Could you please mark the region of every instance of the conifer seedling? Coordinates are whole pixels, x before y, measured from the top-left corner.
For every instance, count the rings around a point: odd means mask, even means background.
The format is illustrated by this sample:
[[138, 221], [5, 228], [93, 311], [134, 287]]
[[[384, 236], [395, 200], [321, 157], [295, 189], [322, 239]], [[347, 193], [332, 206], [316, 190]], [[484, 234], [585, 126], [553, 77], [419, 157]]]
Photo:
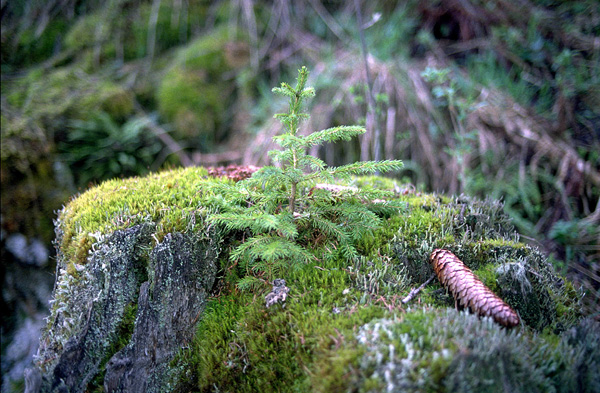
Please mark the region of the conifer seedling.
[[245, 267], [249, 274], [237, 284], [241, 289], [253, 287], [260, 282], [257, 276], [270, 280], [290, 267], [296, 267], [315, 259], [318, 254], [322, 259], [342, 257], [348, 259], [358, 256], [354, 242], [381, 225], [380, 215], [398, 211], [399, 205], [393, 201], [384, 201], [392, 196], [388, 191], [349, 187], [353, 175], [380, 173], [402, 169], [402, 161], [394, 160], [358, 162], [337, 167], [328, 167], [322, 160], [306, 153], [310, 147], [340, 140], [348, 140], [365, 132], [365, 128], [358, 126], [339, 126], [308, 134], [304, 136], [299, 134], [299, 124], [310, 116], [303, 112], [303, 103], [316, 94], [314, 88], [306, 86], [309, 73], [305, 66], [298, 71], [296, 87], [284, 83], [273, 89], [274, 93], [289, 97], [288, 112], [274, 115], [282, 123], [284, 132], [273, 138], [283, 149], [268, 152], [272, 160], [280, 166], [264, 166], [249, 178], [232, 185], [224, 186], [218, 205], [222, 212], [213, 216], [212, 220], [232, 231], [243, 231], [245, 238], [241, 244], [231, 252], [230, 259]]

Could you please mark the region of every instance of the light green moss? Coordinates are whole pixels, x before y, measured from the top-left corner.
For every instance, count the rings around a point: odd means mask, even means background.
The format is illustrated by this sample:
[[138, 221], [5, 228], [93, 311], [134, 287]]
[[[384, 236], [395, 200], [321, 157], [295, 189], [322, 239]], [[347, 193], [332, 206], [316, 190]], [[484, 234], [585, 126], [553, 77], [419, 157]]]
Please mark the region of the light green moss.
[[10, 228], [11, 232], [20, 232], [30, 238], [38, 238], [50, 244], [54, 236], [54, 230], [52, 220], [54, 213], [69, 196], [69, 182], [62, 176], [58, 165], [52, 161], [53, 142], [48, 138], [41, 121], [26, 116], [17, 108], [9, 104], [3, 98], [0, 131], [1, 135], [0, 158], [0, 169], [3, 187], [0, 192], [0, 204], [2, 212], [2, 222], [3, 228]]
[[[92, 112], [101, 110], [105, 111], [115, 118], [120, 119], [132, 113], [133, 109], [133, 95], [118, 84], [108, 81], [100, 83], [90, 76], [85, 74], [76, 66], [58, 68], [48, 73], [40, 69], [35, 69], [29, 72], [26, 77], [8, 88], [8, 98], [9, 103], [22, 111], [30, 121], [36, 121], [53, 130], [58, 122], [64, 121], [63, 117], [83, 119], [88, 118]], [[62, 133], [65, 129], [56, 129], [55, 133]]]
[[497, 267], [494, 263], [490, 263], [478, 269], [473, 272], [489, 289], [496, 293], [500, 292], [499, 291], [497, 280], [497, 273], [496, 271]]
[[[125, 7], [117, 3], [112, 3], [95, 12], [79, 17], [77, 21], [69, 30], [65, 38], [65, 47], [77, 53], [88, 65], [91, 70], [102, 63], [113, 61], [117, 58], [117, 54], [124, 58], [118, 60], [130, 60], [143, 57], [148, 54], [148, 39], [149, 31], [153, 26], [148, 22], [154, 17], [152, 4], [146, 3], [133, 7]], [[193, 2], [187, 5], [187, 12], [181, 12], [181, 4], [174, 0], [161, 1], [156, 18], [156, 24], [154, 28], [154, 55], [159, 54], [170, 48], [186, 41], [194, 27], [202, 23], [206, 18], [208, 5], [202, 2]], [[119, 40], [111, 39], [117, 36]]]
[[106, 42], [111, 31], [111, 24], [107, 20], [108, 18], [99, 11], [79, 18], [66, 35], [64, 40], [65, 46], [68, 49], [79, 51], [86, 48], [92, 47], [96, 44], [101, 44]]
[[152, 221], [157, 223], [156, 241], [160, 241], [166, 233], [195, 229], [196, 216], [205, 216], [210, 207], [203, 204], [206, 193], [204, 184], [225, 181], [207, 177], [206, 169], [198, 167], [179, 169], [158, 173], [141, 178], [115, 179], [104, 183], [87, 191], [73, 200], [64, 207], [58, 218], [58, 229], [61, 235], [59, 239], [62, 252], [67, 259], [79, 264], [85, 263], [85, 258], [94, 241], [95, 233], [110, 233], [118, 229], [124, 229], [146, 221]]
[[373, 318], [384, 315], [384, 307], [358, 307], [357, 292], [349, 290], [349, 277], [343, 269], [343, 261], [332, 261], [326, 265], [318, 263], [305, 266], [301, 269], [286, 276], [290, 294], [284, 308], [278, 305], [266, 310], [263, 297], [271, 286], [265, 285], [263, 290], [253, 294], [236, 292], [213, 299], [209, 304], [209, 310], [200, 325], [193, 349], [185, 355], [185, 360], [196, 373], [201, 391], [210, 391], [214, 386], [227, 387], [240, 392], [249, 391], [275, 392], [282, 390], [282, 381], [287, 381], [285, 391], [311, 391], [306, 371], [311, 368], [314, 361], [331, 348], [339, 348], [352, 337], [354, 329]]

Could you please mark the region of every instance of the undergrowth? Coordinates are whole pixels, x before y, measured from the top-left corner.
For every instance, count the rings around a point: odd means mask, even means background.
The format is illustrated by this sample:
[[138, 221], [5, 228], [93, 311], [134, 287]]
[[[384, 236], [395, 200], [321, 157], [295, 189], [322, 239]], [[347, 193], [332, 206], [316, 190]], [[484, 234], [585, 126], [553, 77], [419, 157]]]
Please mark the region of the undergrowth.
[[[509, 379], [516, 392], [531, 389], [556, 389], [564, 381], [572, 387], [578, 377], [587, 382], [594, 374], [563, 367], [572, 361], [584, 365], [595, 360], [585, 360], [579, 353], [595, 349], [593, 328], [576, 327], [580, 320], [578, 295], [568, 283], [562, 282], [538, 251], [518, 242], [499, 203], [400, 193], [395, 199], [406, 206], [403, 213], [388, 217], [372, 239], [359, 246], [362, 255], [356, 258], [313, 259], [281, 273], [290, 290], [285, 306], [265, 307], [266, 284], [251, 291], [240, 291], [234, 281], [211, 299], [190, 349], [180, 355], [193, 381], [179, 390], [207, 391], [274, 392], [388, 391], [390, 384], [403, 391], [449, 391], [456, 388], [497, 390], [497, 375]], [[412, 302], [406, 305], [400, 302], [411, 287], [421, 283], [432, 273], [426, 259], [432, 249], [441, 245], [454, 250], [490, 288], [507, 299], [520, 314], [526, 325], [511, 331], [500, 328], [488, 319], [456, 312], [452, 298], [437, 283], [431, 284]], [[589, 336], [581, 343], [560, 339], [558, 335], [582, 328]], [[469, 364], [482, 364], [485, 380], [477, 378]], [[385, 182], [382, 178], [360, 178], [356, 183], [363, 185]], [[227, 259], [228, 275], [234, 274], [238, 265]], [[566, 350], [570, 360], [561, 361], [558, 354]], [[492, 360], [503, 355], [503, 365], [498, 366]]]
[[282, 390], [281, 381], [287, 381], [286, 391], [311, 391], [307, 370], [312, 368], [313, 361], [328, 349], [339, 347], [352, 336], [355, 329], [370, 320], [384, 315], [384, 309], [379, 307], [359, 307], [360, 292], [351, 288], [349, 277], [344, 270], [344, 262], [339, 260], [321, 264], [310, 263], [286, 276], [291, 293], [284, 308], [278, 305], [270, 309], [265, 308], [263, 300], [255, 294], [235, 290], [231, 293], [211, 300], [192, 347], [186, 356], [197, 383], [196, 388], [207, 392], [222, 388], [227, 389], [232, 388], [240, 392], [269, 392]]

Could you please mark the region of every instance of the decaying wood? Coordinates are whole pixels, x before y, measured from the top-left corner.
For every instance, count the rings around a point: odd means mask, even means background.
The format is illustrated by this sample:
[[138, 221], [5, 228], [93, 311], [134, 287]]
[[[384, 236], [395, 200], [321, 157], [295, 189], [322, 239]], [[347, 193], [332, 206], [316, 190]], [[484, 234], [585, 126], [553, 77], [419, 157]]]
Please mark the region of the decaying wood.
[[251, 165], [244, 166], [240, 165], [232, 165], [234, 164], [223, 167], [212, 167], [208, 168], [208, 175], [214, 177], [225, 177], [233, 180], [237, 182], [251, 177], [253, 173], [261, 168]]
[[471, 311], [480, 315], [492, 317], [496, 322], [506, 327], [513, 327], [519, 324], [519, 318], [515, 311], [481, 282], [472, 272], [458, 257], [448, 250], [440, 249], [435, 249], [430, 257], [430, 261], [439, 280], [452, 294], [457, 302], [463, 306], [468, 307]]

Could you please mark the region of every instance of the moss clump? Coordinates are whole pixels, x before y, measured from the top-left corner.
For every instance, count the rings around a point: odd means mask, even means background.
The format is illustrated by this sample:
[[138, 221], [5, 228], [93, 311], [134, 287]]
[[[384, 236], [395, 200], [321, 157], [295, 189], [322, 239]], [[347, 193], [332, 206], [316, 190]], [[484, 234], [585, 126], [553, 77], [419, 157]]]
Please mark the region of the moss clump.
[[[54, 235], [53, 227], [51, 218], [60, 205], [69, 195], [70, 187], [68, 176], [62, 176], [65, 168], [52, 162], [52, 151], [53, 143], [48, 139], [41, 122], [37, 119], [33, 119], [22, 115], [18, 109], [9, 104], [3, 98], [2, 103], [1, 127], [0, 170], [0, 179], [3, 185], [11, 184], [9, 188], [2, 186], [0, 202], [2, 210], [2, 230], [10, 233], [19, 232], [30, 238], [40, 239], [49, 244]], [[56, 187], [48, 186], [55, 183]]]
[[71, 50], [80, 51], [87, 48], [91, 48], [95, 45], [100, 45], [105, 44], [108, 40], [112, 25], [109, 21], [105, 11], [104, 16], [101, 11], [98, 11], [78, 18], [76, 23], [69, 30], [65, 37], [64, 43], [66, 48]]
[[62, 135], [65, 120], [74, 118], [85, 119], [96, 111], [103, 110], [116, 119], [121, 119], [131, 114], [133, 110], [133, 95], [118, 84], [108, 81], [100, 83], [93, 77], [85, 73], [76, 66], [59, 68], [49, 73], [41, 69], [35, 69], [29, 72], [26, 77], [8, 86], [7, 102], [20, 110], [27, 118], [38, 122], [45, 128], [53, 129], [57, 134], [59, 140]]
[[498, 293], [500, 290], [497, 280], [497, 267], [494, 263], [490, 263], [472, 272], [488, 287], [488, 288], [494, 292]]
[[[398, 230], [388, 247], [403, 266], [412, 282], [417, 285], [427, 280], [434, 273], [427, 258], [435, 248], [446, 248], [453, 252], [493, 290], [519, 312], [523, 321], [530, 326], [540, 331], [551, 325], [552, 329], [563, 330], [579, 319], [578, 306], [574, 307], [572, 293], [540, 252], [520, 242], [507, 217], [502, 212], [499, 202], [457, 198], [444, 203], [439, 199], [428, 205], [409, 204], [407, 215], [397, 218]], [[424, 299], [442, 305], [454, 304], [447, 297], [426, 292]], [[516, 275], [509, 267], [520, 263], [522, 274]]]
[[[508, 331], [495, 324], [488, 318], [480, 319], [473, 315], [449, 310], [420, 309], [403, 315], [396, 319], [391, 318], [373, 321], [358, 330], [355, 342], [347, 342], [342, 349], [343, 356], [337, 357], [338, 350], [331, 350], [328, 357], [321, 362], [322, 367], [311, 380], [315, 391], [329, 392], [334, 386], [339, 391], [379, 392], [390, 391], [416, 392], [429, 391], [489, 391], [493, 392], [574, 391], [593, 391], [598, 376], [590, 367], [598, 367], [600, 356], [596, 353], [585, 359], [583, 353], [590, 354], [599, 348], [599, 326], [591, 320], [585, 321], [557, 342], [551, 343], [537, 336], [531, 336], [525, 332]], [[336, 372], [337, 378], [330, 376], [332, 370], [343, 370]], [[340, 375], [351, 375], [355, 378], [339, 378]]]
[[[586, 330], [586, 344], [564, 339], [579, 322], [578, 299], [573, 287], [561, 280], [539, 252], [523, 244], [508, 230], [494, 203], [475, 201], [473, 205], [442, 197], [400, 193], [395, 198], [406, 204], [405, 212], [382, 217], [385, 224], [370, 236], [357, 242], [358, 257], [348, 260], [342, 257], [317, 259], [280, 272], [290, 290], [285, 306], [265, 307], [264, 297], [271, 287], [259, 273], [250, 291], [240, 292], [233, 283], [250, 272], [229, 259], [229, 253], [245, 236], [233, 232], [222, 247], [221, 264], [213, 294], [199, 322], [197, 334], [190, 346], [173, 362], [186, 378], [178, 383], [181, 390], [207, 391], [385, 391], [391, 382], [406, 391], [447, 391], [454, 389], [496, 389], [501, 378], [508, 378], [514, 390], [554, 389], [566, 380], [565, 385], [576, 383], [573, 378], [592, 379], [587, 371], [574, 371], [570, 363], [589, 366], [578, 354], [586, 348], [594, 348], [594, 330]], [[219, 208], [219, 186], [228, 180], [208, 178], [204, 168], [185, 168], [154, 174], [147, 177], [108, 181], [88, 191], [69, 203], [59, 217], [61, 251], [73, 264], [72, 286], [78, 285], [77, 271], [100, 235], [148, 221], [155, 223], [153, 238], [160, 242], [167, 233], [198, 231]], [[410, 288], [422, 283], [431, 273], [427, 258], [434, 247], [448, 247], [464, 260], [486, 284], [518, 310], [525, 325], [510, 332], [495, 325], [490, 320], [454, 310], [454, 302], [438, 284], [431, 284], [408, 305], [400, 303]], [[393, 186], [386, 180], [360, 178], [354, 184], [366, 183]], [[387, 364], [394, 365], [396, 372], [386, 380]], [[377, 320], [381, 324], [377, 338], [372, 334]], [[483, 379], [470, 365], [481, 365]], [[557, 358], [562, 350], [568, 352], [567, 361]], [[362, 336], [371, 338], [371, 344], [359, 343]], [[477, 220], [469, 222], [466, 217], [478, 214]], [[545, 364], [543, 358], [552, 359], [553, 365]], [[318, 257], [324, 250], [314, 249]]]
[[156, 98], [160, 112], [175, 125], [175, 136], [179, 138], [194, 138], [204, 150], [208, 146], [223, 139], [225, 135], [225, 127], [232, 116], [227, 113], [226, 109], [235, 97], [235, 88], [234, 81], [224, 79], [224, 73], [231, 69], [226, 59], [225, 50], [226, 46], [230, 41], [230, 34], [228, 26], [217, 30], [192, 42], [178, 52], [171, 67], [162, 79], [156, 94]]
[[360, 293], [350, 289], [350, 281], [343, 268], [344, 260], [322, 264], [310, 264], [285, 276], [290, 292], [285, 307], [277, 305], [269, 309], [265, 309], [264, 296], [269, 289], [267, 285], [255, 293], [244, 293], [236, 292], [215, 298], [209, 302], [208, 309], [200, 325], [192, 350], [185, 354], [185, 362], [194, 370], [200, 391], [211, 391], [216, 387], [239, 392], [311, 391], [307, 371], [312, 369], [314, 360], [331, 348], [341, 348], [347, 340], [351, 340], [355, 329], [367, 321], [384, 315], [384, 307], [358, 307]]
[[[46, 72], [42, 69], [34, 69], [21, 79], [3, 82], [2, 119], [2, 146], [1, 150], [2, 168], [2, 182], [12, 186], [2, 188], [3, 228], [10, 233], [18, 231], [30, 237], [43, 238], [49, 245], [53, 235], [52, 218], [70, 194], [75, 192], [75, 180], [79, 179], [78, 170], [84, 170], [79, 162], [69, 167], [63, 162], [68, 160], [64, 153], [59, 161], [56, 154], [61, 142], [70, 138], [74, 129], [69, 119], [92, 119], [97, 111], [102, 111], [105, 115], [117, 121], [131, 115], [133, 108], [133, 95], [118, 84], [109, 81], [101, 82], [73, 67]], [[88, 147], [78, 143], [76, 148], [90, 160], [90, 154], [112, 154], [112, 150], [101, 144], [83, 130], [78, 131], [84, 135], [78, 142], [86, 138], [94, 144], [91, 149], [84, 152]], [[113, 143], [117, 143], [122, 135], [114, 135]]]
[[[184, 42], [191, 36], [193, 28], [203, 23], [207, 14], [208, 6], [202, 2], [193, 2], [187, 5], [187, 12], [182, 12], [180, 3], [174, 0], [162, 0], [155, 16], [152, 4], [146, 3], [135, 6], [114, 3], [79, 18], [66, 34], [64, 42], [67, 49], [77, 53], [83, 58], [87, 58], [91, 69], [108, 62], [134, 60], [148, 55], [151, 49], [155, 55]], [[156, 25], [148, 23], [156, 16]], [[154, 41], [149, 44], [149, 38], [153, 34]]]
[[158, 173], [142, 178], [117, 179], [105, 182], [99, 186], [91, 189], [79, 196], [64, 207], [59, 216], [57, 230], [59, 234], [58, 242], [65, 258], [79, 264], [84, 264], [88, 252], [94, 242], [94, 234], [103, 234], [130, 227], [143, 222], [152, 221], [157, 223], [158, 227], [155, 236], [159, 242], [166, 233], [200, 230], [195, 225], [197, 216], [206, 215], [210, 208], [202, 204], [211, 183], [226, 181], [206, 177], [207, 171], [203, 168], [187, 168]]

